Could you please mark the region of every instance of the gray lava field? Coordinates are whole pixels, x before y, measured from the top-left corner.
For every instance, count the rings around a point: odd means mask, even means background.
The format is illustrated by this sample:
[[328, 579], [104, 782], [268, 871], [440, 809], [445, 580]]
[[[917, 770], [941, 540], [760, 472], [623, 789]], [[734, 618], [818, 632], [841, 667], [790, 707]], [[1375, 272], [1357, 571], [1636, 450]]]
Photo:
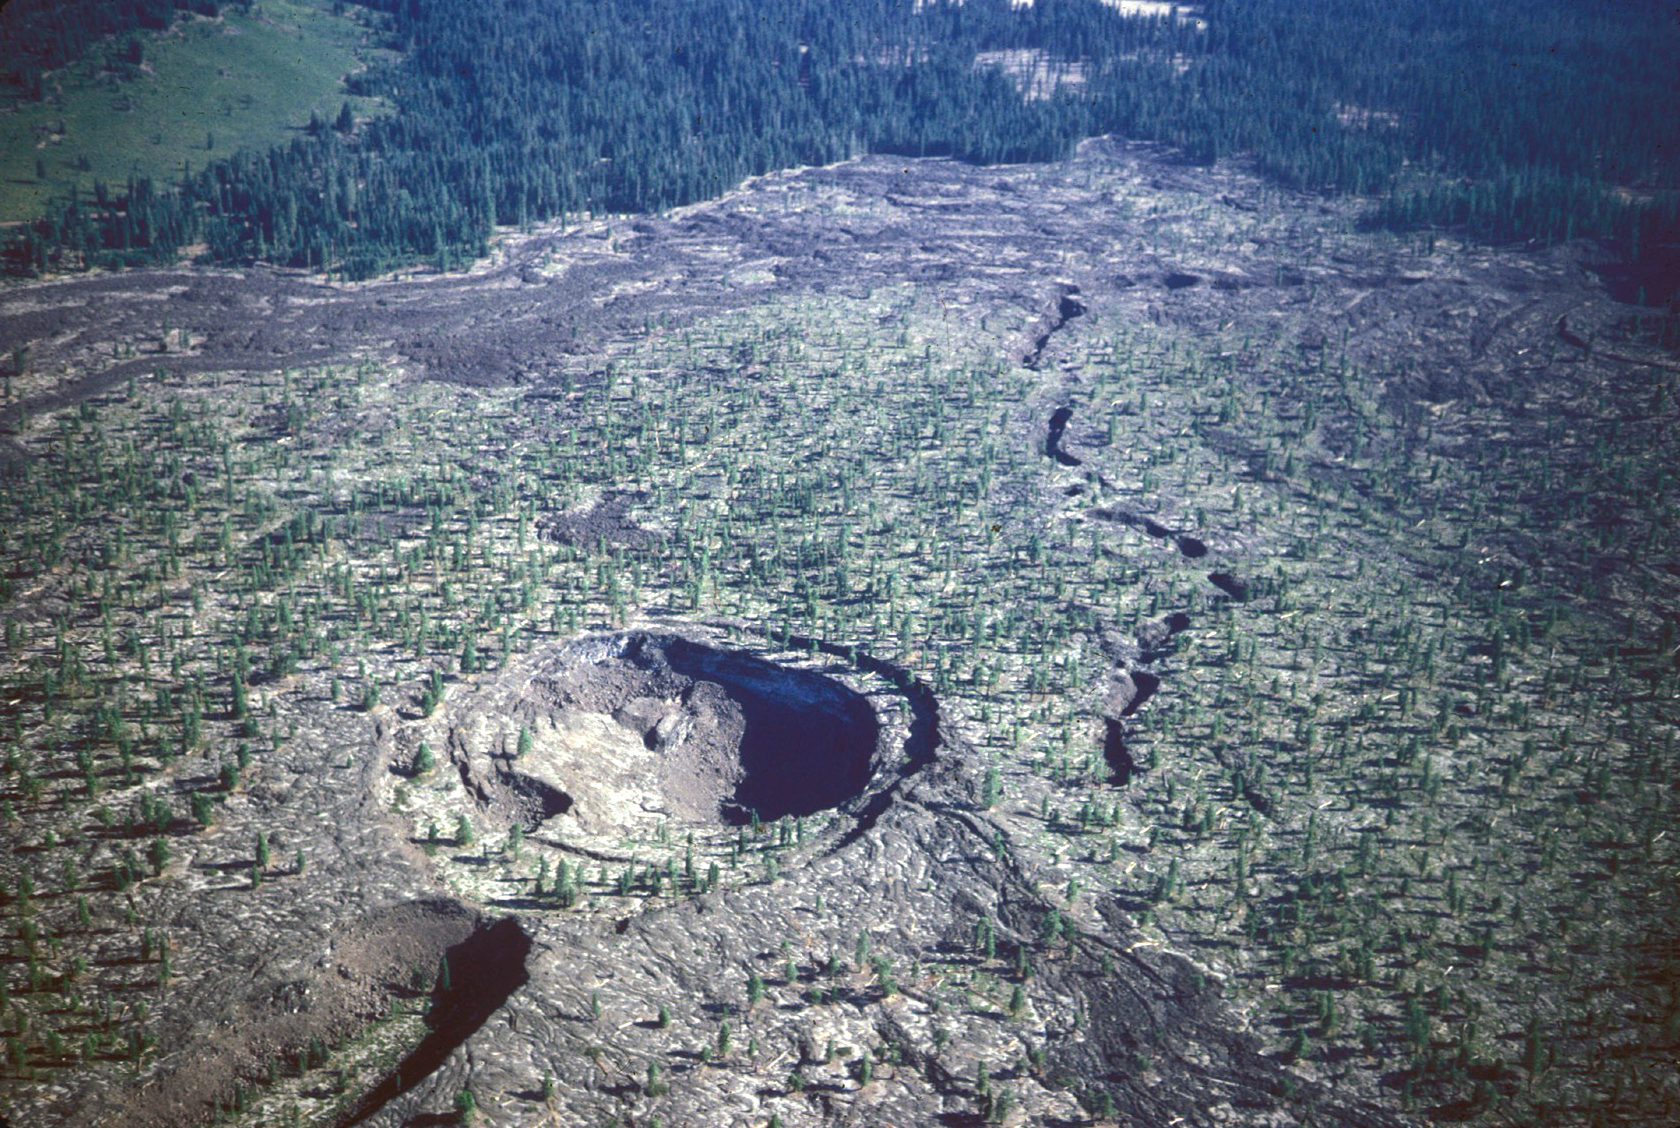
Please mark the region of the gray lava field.
[[1497, 248], [1365, 229], [1359, 203], [1280, 192], [1236, 165], [1191, 167], [1163, 148], [1096, 139], [1063, 164], [993, 167], [878, 157], [772, 175], [678, 212], [504, 233], [473, 270], [346, 283], [276, 270], [186, 267], [61, 278], [0, 290], [0, 342], [11, 361], [0, 427], [0, 819], [0, 1111], [18, 1125], [673, 1126], [1656, 1124], [1680, 1109], [1676, 851], [1679, 361], [1648, 342], [1651, 311], [1617, 302], [1611, 255], [1593, 244]]

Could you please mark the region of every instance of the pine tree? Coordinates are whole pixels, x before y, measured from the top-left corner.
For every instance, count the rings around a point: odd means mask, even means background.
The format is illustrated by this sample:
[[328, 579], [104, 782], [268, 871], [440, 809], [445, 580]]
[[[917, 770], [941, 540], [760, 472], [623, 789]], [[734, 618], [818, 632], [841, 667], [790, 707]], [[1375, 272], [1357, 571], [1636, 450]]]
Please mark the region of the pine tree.
[[148, 854], [154, 876], [161, 875], [171, 859], [172, 853], [166, 840], [160, 837], [153, 839]]

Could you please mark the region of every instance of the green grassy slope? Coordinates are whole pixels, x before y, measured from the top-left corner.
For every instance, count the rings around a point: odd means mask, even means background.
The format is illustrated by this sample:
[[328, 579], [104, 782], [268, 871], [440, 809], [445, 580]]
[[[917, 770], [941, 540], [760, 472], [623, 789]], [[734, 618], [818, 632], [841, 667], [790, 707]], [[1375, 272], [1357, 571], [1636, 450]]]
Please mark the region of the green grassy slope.
[[142, 61], [138, 67], [124, 60], [130, 37], [119, 37], [49, 79], [47, 99], [38, 103], [15, 100], [0, 102], [0, 222], [22, 221], [44, 213], [48, 199], [77, 189], [88, 195], [97, 179], [118, 188], [133, 173], [161, 180], [178, 180], [184, 163], [196, 170], [211, 159], [245, 148], [263, 149], [284, 142], [306, 125], [313, 111], [330, 123], [347, 99], [359, 118], [383, 111], [377, 100], [345, 96], [341, 79], [362, 65], [357, 52], [366, 32], [353, 7], [335, 16], [329, 0], [266, 0], [245, 13], [231, 12], [216, 20], [183, 17], [171, 31], [137, 35]]

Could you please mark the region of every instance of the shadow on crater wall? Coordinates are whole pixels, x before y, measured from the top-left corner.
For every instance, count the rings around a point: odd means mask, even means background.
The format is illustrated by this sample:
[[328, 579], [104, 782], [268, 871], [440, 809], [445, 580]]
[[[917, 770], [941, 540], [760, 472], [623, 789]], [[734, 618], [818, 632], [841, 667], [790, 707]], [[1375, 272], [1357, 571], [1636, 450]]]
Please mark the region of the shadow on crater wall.
[[[879, 733], [873, 709], [863, 697], [824, 675], [776, 665], [741, 654], [732, 654], [678, 638], [659, 640], [649, 637], [642, 644], [644, 650], [655, 646], [673, 674], [698, 685], [709, 683], [720, 688], [731, 711], [738, 710], [743, 725], [737, 749], [741, 773], [733, 794], [720, 807], [726, 822], [747, 823], [755, 811], [762, 820], [807, 816], [838, 806], [862, 792], [868, 782]], [[705, 695], [690, 693], [691, 703]]]
[[487, 926], [482, 924], [465, 940], [447, 950], [429, 1001], [426, 1023], [429, 1032], [386, 1078], [366, 1094], [351, 1113], [338, 1122], [340, 1128], [348, 1128], [372, 1118], [392, 1100], [422, 1083], [529, 979], [525, 965], [532, 943], [515, 918], [506, 918]]

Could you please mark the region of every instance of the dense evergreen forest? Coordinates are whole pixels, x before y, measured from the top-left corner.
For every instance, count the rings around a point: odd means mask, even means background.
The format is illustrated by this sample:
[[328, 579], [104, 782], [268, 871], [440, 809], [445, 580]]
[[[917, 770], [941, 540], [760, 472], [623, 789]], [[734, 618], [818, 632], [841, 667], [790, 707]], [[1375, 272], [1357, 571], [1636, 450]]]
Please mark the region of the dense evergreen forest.
[[[993, 162], [1056, 159], [1084, 136], [1105, 133], [1170, 142], [1194, 162], [1250, 154], [1264, 172], [1292, 188], [1371, 195], [1373, 223], [1448, 227], [1485, 240], [1615, 238], [1632, 257], [1659, 255], [1678, 238], [1680, 23], [1653, 1], [1502, 0], [1449, 5], [1433, 0], [1209, 0], [1193, 20], [1125, 17], [1097, 0], [1044, 0], [1020, 10], [1001, 0], [916, 5], [900, 0], [363, 0], [387, 44], [402, 51], [402, 62], [353, 75], [354, 92], [388, 96], [398, 111], [386, 119], [313, 123], [306, 136], [266, 153], [239, 153], [168, 185], [136, 181], [68, 201], [9, 238], [5, 260], [12, 273], [166, 259], [197, 243], [217, 262], [264, 260], [362, 277], [417, 260], [452, 268], [483, 252], [493, 228], [591, 213], [658, 210], [716, 195], [751, 174], [873, 151]], [[1059, 80], [1032, 98], [993, 59], [1031, 51]], [[40, 49], [3, 77], [26, 95], [39, 72], [83, 45], [71, 35]], [[182, 0], [136, 0], [114, 7], [135, 27], [165, 18]], [[0, 15], [9, 43], [39, 6], [17, 0]]]
[[[84, 55], [93, 44], [108, 36], [140, 30], [162, 30], [170, 26], [179, 11], [213, 17], [226, 5], [225, 0], [7, 0], [0, 18], [0, 83], [37, 100], [45, 96], [44, 76]], [[250, 0], [238, 0], [237, 6], [248, 6]]]

